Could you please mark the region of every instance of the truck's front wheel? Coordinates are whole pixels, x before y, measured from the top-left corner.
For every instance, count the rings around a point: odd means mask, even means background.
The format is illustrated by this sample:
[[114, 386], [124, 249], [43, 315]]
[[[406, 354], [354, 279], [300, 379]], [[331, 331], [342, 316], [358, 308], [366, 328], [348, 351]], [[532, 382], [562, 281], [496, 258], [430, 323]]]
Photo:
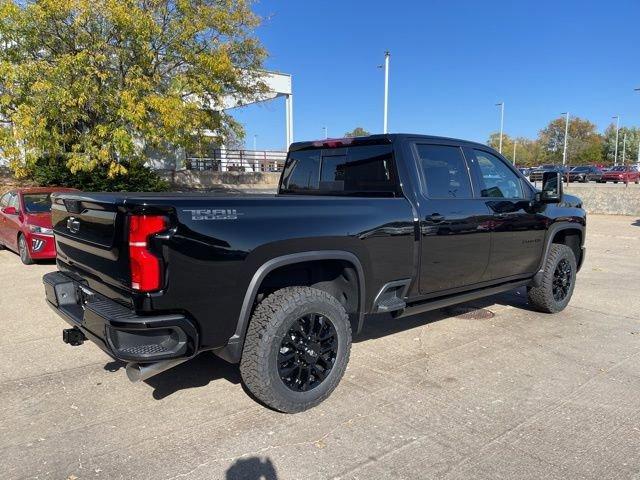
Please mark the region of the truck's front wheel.
[[324, 291], [307, 287], [287, 287], [272, 293], [256, 307], [247, 331], [240, 367], [243, 380], [248, 389], [261, 401], [272, 408], [287, 413], [301, 412], [319, 404], [331, 394], [341, 380], [348, 362], [351, 344], [351, 329], [348, 316], [343, 306], [332, 296]]
[[550, 247], [546, 260], [542, 280], [540, 286], [528, 288], [528, 296], [529, 304], [537, 310], [547, 313], [554, 313], [562, 311], [570, 301], [575, 285], [577, 269], [576, 259], [572, 249], [565, 245], [553, 243]]

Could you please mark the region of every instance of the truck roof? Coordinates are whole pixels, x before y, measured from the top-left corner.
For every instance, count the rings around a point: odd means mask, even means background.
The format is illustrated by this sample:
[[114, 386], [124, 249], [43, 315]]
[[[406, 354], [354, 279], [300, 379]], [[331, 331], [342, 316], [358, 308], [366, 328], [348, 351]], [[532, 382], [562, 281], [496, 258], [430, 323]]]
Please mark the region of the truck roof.
[[367, 136], [357, 137], [330, 138], [299, 142], [292, 143], [289, 150], [293, 151], [316, 147], [341, 147], [387, 143], [391, 143], [397, 140], [410, 139], [422, 139], [432, 141], [441, 141], [454, 142], [471, 146], [481, 146], [486, 148], [487, 145], [476, 142], [460, 139], [448, 137], [406, 133], [395, 133], [393, 134], [376, 134]]

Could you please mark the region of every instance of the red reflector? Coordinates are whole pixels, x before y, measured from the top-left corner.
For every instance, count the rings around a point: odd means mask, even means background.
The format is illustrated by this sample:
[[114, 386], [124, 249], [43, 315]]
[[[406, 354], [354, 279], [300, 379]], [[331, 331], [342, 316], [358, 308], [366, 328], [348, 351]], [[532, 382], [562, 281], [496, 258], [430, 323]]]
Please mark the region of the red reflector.
[[167, 228], [167, 223], [166, 218], [162, 216], [141, 215], [139, 216], [131, 216], [129, 220], [129, 249], [131, 276], [131, 285], [134, 290], [145, 292], [153, 291], [160, 289], [162, 280], [160, 259], [151, 252], [148, 247], [148, 240], [150, 236], [160, 232]]

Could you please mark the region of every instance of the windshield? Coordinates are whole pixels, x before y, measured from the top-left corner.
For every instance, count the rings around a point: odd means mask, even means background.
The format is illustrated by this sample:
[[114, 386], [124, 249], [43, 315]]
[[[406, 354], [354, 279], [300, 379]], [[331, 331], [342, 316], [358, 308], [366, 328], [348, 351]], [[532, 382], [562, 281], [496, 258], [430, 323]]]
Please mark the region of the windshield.
[[589, 171], [589, 167], [575, 167], [571, 170], [574, 172], [584, 172]]
[[42, 193], [24, 194], [23, 197], [25, 209], [28, 213], [46, 213], [51, 211], [51, 192], [46, 192]]
[[626, 167], [624, 166], [616, 166], [611, 169], [613, 171], [625, 171], [626, 169]]

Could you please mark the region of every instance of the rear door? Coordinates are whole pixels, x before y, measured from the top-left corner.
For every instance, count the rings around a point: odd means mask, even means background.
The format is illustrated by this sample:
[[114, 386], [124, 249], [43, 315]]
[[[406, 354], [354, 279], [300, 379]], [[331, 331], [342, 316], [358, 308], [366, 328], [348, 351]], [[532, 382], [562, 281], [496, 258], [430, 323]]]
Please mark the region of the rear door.
[[453, 142], [440, 141], [433, 143], [426, 141], [416, 141], [412, 145], [420, 182], [419, 207], [421, 239], [420, 290], [421, 295], [435, 296], [468, 287], [480, 281], [483, 276], [489, 260], [490, 248], [490, 225], [491, 215], [484, 201], [475, 197], [470, 174], [470, 166], [460, 145]]
[[547, 219], [543, 212], [538, 212], [530, 207], [530, 202], [534, 193], [530, 186], [506, 160], [497, 156], [489, 150], [477, 147], [467, 149], [468, 155], [476, 158], [473, 163], [478, 195], [491, 213], [492, 219], [492, 244], [490, 262], [482, 280], [497, 280], [535, 272], [538, 268], [543, 248]]

